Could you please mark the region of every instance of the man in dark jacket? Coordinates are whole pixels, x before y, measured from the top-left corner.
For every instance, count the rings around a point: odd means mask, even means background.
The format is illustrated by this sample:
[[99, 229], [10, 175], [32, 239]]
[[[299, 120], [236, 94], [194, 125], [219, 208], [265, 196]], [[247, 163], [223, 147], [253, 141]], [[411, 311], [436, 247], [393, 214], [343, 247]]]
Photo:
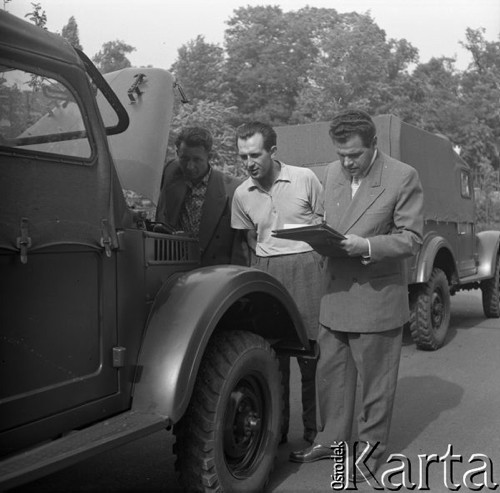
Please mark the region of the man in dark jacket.
[[212, 155], [213, 140], [209, 131], [201, 127], [186, 127], [180, 132], [175, 143], [178, 158], [168, 162], [164, 169], [159, 200], [156, 215], [156, 221], [165, 225], [168, 230], [181, 231], [199, 239], [201, 260], [202, 265], [210, 265], [246, 262], [241, 250], [234, 231], [231, 227], [231, 206], [234, 190], [242, 181], [209, 166]]

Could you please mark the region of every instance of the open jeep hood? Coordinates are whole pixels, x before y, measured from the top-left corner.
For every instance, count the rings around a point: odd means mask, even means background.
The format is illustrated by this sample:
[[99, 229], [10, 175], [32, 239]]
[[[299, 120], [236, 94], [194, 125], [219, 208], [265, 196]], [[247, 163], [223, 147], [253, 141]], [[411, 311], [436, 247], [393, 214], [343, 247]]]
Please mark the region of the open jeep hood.
[[[168, 141], [170, 124], [172, 117], [174, 94], [174, 79], [167, 71], [160, 69], [140, 69], [128, 68], [103, 75], [129, 114], [130, 124], [124, 132], [108, 136], [108, 141], [115, 165], [122, 187], [128, 190], [132, 190], [157, 203]], [[110, 106], [105, 105], [103, 99], [98, 97], [98, 104], [106, 124]]]

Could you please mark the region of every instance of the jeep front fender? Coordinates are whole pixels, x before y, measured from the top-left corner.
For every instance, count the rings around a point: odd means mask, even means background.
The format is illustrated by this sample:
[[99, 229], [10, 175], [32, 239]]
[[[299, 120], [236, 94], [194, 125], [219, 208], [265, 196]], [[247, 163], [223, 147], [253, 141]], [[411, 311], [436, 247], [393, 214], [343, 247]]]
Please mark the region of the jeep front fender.
[[[419, 251], [416, 263], [416, 274], [415, 283], [424, 283], [428, 281], [435, 266], [439, 266], [447, 275], [451, 279], [452, 273], [456, 272], [456, 260], [454, 257], [452, 248], [448, 241], [444, 238], [435, 234], [431, 234], [425, 238], [422, 246]], [[435, 265], [437, 261], [440, 265]]]
[[478, 264], [478, 277], [485, 279], [491, 278], [494, 274], [496, 265], [497, 256], [499, 255], [500, 241], [500, 231], [484, 231], [477, 234], [477, 249], [479, 266]]
[[286, 290], [276, 279], [264, 272], [246, 267], [225, 265], [198, 269], [180, 276], [164, 285], [155, 299], [147, 324], [146, 332], [139, 357], [132, 409], [153, 411], [169, 418], [174, 423], [181, 418], [189, 402], [200, 363], [210, 338], [221, 318], [236, 301], [256, 293], [264, 300], [272, 298], [287, 314], [292, 325], [284, 336], [291, 345], [306, 352], [310, 349], [303, 323], [294, 301]]

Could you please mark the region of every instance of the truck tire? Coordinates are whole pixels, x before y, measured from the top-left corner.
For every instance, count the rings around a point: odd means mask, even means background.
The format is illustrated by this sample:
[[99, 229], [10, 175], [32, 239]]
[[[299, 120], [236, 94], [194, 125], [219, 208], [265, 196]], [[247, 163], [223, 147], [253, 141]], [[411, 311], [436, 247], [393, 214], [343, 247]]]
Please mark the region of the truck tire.
[[483, 310], [486, 317], [491, 318], [500, 318], [500, 256], [497, 256], [495, 265], [494, 276], [490, 279], [485, 280], [481, 282], [480, 286], [482, 293], [482, 298]]
[[443, 345], [448, 330], [450, 318], [450, 295], [448, 281], [444, 272], [438, 268], [434, 268], [427, 283], [421, 285], [410, 292], [410, 331], [413, 339], [419, 349], [428, 350], [436, 350]]
[[282, 416], [282, 395], [281, 376], [276, 355], [265, 339], [253, 333], [241, 331], [218, 333], [210, 343], [202, 361], [188, 409], [183, 417], [174, 427], [175, 438], [174, 451], [177, 457], [175, 466], [181, 483], [187, 491], [236, 493], [262, 491], [275, 462]]

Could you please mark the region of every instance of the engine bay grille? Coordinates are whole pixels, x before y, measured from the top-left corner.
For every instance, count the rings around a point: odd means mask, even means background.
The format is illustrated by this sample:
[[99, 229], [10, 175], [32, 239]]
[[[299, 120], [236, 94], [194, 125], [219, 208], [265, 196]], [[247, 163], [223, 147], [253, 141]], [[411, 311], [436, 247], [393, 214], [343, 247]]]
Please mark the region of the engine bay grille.
[[145, 240], [145, 246], [146, 262], [149, 264], [194, 264], [198, 263], [200, 258], [199, 243], [196, 239], [192, 238], [152, 233], [147, 233]]

